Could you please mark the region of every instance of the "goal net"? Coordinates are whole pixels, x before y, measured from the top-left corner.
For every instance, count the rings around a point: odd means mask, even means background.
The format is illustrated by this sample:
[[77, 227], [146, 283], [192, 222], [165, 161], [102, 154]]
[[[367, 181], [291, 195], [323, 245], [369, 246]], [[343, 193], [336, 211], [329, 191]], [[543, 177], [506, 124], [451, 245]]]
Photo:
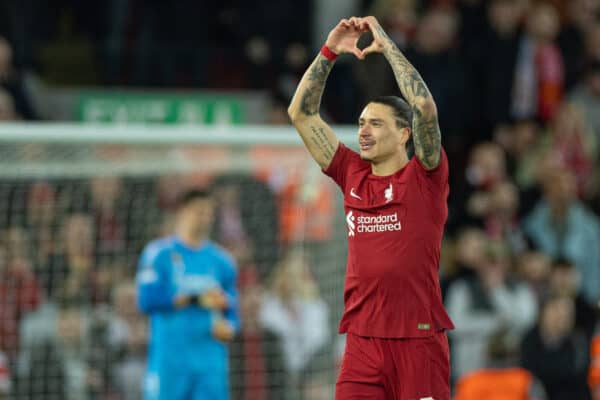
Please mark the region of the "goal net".
[[[340, 193], [309, 157], [295, 131], [287, 127], [185, 127], [46, 124], [4, 124], [0, 129], [0, 399], [141, 399], [149, 335], [148, 319], [137, 310], [135, 275], [139, 252], [149, 240], [172, 233], [174, 199], [185, 189], [212, 185], [218, 203], [212, 238], [230, 251], [237, 259], [242, 331], [230, 345], [230, 384], [232, 399], [332, 399], [342, 343], [336, 332], [341, 310], [347, 236]], [[342, 140], [351, 145], [355, 138], [351, 130], [340, 128]]]

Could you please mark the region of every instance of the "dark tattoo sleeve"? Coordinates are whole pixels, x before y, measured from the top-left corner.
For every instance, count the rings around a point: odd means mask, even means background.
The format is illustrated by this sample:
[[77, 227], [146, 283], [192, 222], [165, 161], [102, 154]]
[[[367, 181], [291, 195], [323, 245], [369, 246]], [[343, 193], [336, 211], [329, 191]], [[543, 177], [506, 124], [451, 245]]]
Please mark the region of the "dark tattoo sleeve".
[[418, 97], [430, 98], [431, 94], [424, 81], [418, 72], [400, 51], [394, 43], [385, 32], [381, 26], [377, 27], [378, 32], [384, 39], [384, 54], [391, 66], [397, 82], [403, 95], [410, 104], [414, 104]]
[[441, 146], [441, 135], [438, 122], [437, 113], [433, 111], [436, 107], [425, 109], [420, 106], [433, 101], [430, 91], [419, 73], [401, 52], [381, 27], [377, 26], [378, 33], [384, 38], [383, 53], [390, 64], [397, 82], [402, 94], [412, 107], [413, 113], [413, 127], [412, 131], [416, 155], [426, 168], [430, 169], [436, 167], [439, 162]]
[[323, 56], [319, 54], [319, 55], [310, 67], [308, 74], [308, 84], [301, 96], [301, 111], [307, 115], [316, 115], [319, 111], [321, 100], [325, 85], [326, 80], [334, 64]]
[[441, 145], [441, 135], [438, 122], [437, 114], [427, 115], [423, 115], [422, 111], [417, 107], [413, 105], [413, 140], [415, 149], [415, 153], [424, 166], [429, 169], [435, 168], [439, 164]]

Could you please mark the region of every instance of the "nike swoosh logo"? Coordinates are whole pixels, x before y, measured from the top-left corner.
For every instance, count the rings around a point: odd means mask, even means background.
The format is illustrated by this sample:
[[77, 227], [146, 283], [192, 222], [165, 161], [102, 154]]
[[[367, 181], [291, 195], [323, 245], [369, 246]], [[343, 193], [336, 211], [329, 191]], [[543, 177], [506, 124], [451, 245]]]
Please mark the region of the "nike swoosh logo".
[[360, 200], [362, 200], [362, 198], [354, 192], [354, 188], [351, 188], [350, 195], [350, 196]]

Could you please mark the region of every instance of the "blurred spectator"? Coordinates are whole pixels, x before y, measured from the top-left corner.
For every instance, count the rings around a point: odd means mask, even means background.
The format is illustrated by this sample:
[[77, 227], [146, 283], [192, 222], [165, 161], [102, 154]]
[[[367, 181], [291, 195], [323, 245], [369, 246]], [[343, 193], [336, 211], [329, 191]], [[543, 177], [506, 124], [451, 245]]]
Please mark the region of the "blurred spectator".
[[46, 284], [50, 297], [55, 301], [78, 301], [84, 304], [96, 304], [100, 302], [106, 302], [109, 295], [105, 286], [100, 285], [103, 271], [97, 269], [95, 258], [95, 250], [93, 234], [94, 230], [94, 225], [91, 215], [80, 213], [67, 216], [62, 220], [61, 232], [59, 242], [60, 247], [51, 264], [45, 268]]
[[147, 319], [140, 314], [136, 305], [136, 290], [134, 282], [126, 282], [116, 285], [113, 294], [113, 301], [114, 311], [111, 315], [108, 323], [107, 340], [111, 354], [115, 361], [111, 375], [121, 400], [136, 400], [142, 398], [142, 389], [141, 385], [146, 369], [146, 348], [148, 341], [148, 328]]
[[127, 222], [125, 216], [126, 209], [119, 202], [121, 193], [124, 191], [123, 183], [119, 177], [113, 177], [105, 176], [91, 178], [90, 184], [92, 205], [92, 211], [94, 215], [95, 239], [96, 243], [95, 250], [98, 255], [103, 256], [116, 256], [124, 251], [125, 243], [125, 230], [124, 223]]
[[576, 179], [577, 188], [577, 192], [580, 197], [585, 197], [593, 170], [594, 162], [597, 156], [597, 152], [595, 138], [589, 127], [585, 125], [585, 121], [583, 116], [579, 109], [567, 103], [563, 103], [557, 111], [548, 127], [549, 131], [549, 148], [544, 156], [549, 157], [550, 161], [558, 166], [572, 171]]
[[451, 271], [445, 271], [448, 276], [445, 276], [441, 283], [442, 290], [445, 295], [449, 286], [455, 281], [462, 278], [473, 277], [480, 265], [484, 262], [486, 255], [488, 240], [483, 230], [477, 227], [465, 226], [460, 229], [456, 236], [454, 243], [454, 261]]
[[[596, 20], [594, 24], [590, 26], [589, 30], [586, 33], [585, 43], [586, 49], [586, 57], [589, 61], [594, 62], [600, 61], [600, 15], [599, 17], [600, 11], [596, 11]], [[600, 5], [596, 7], [600, 10]]]
[[530, 250], [520, 254], [517, 258], [517, 270], [518, 276], [522, 278], [529, 286], [536, 296], [536, 300], [540, 303], [545, 299], [549, 291], [549, 283], [552, 265], [551, 258], [543, 252], [534, 250]]
[[539, 197], [538, 180], [538, 172], [540, 161], [543, 156], [545, 150], [544, 143], [544, 136], [540, 124], [533, 119], [523, 119], [515, 121], [511, 126], [506, 126], [497, 130], [496, 135], [496, 140], [503, 144], [508, 153], [509, 158], [512, 165], [512, 175], [520, 191], [521, 205], [519, 213], [521, 215], [526, 214], [533, 206]]
[[519, 220], [517, 214], [519, 207], [519, 194], [516, 185], [508, 181], [500, 182], [493, 186], [489, 193], [482, 193], [477, 195], [477, 202], [469, 204], [472, 208], [472, 215], [482, 218], [487, 235], [492, 239], [506, 243], [511, 254], [516, 255], [526, 250], [527, 245], [525, 237], [521, 229]]
[[580, 84], [576, 86], [570, 95], [569, 100], [583, 111], [585, 119], [586, 125], [590, 127], [593, 131], [596, 143], [600, 145], [600, 113], [597, 111], [600, 110], [600, 59], [595, 61], [591, 61], [588, 65], [583, 76], [583, 79]]
[[553, 258], [564, 257], [573, 262], [582, 276], [581, 292], [586, 300], [591, 304], [595, 303], [600, 297], [600, 223], [595, 215], [581, 202], [576, 198], [576, 183], [573, 174], [566, 170], [559, 168], [552, 168], [545, 171], [542, 179], [543, 191], [543, 197], [524, 221], [523, 229], [537, 248], [547, 253]]
[[415, 0], [375, 0], [372, 5], [368, 13], [376, 17], [381, 23], [388, 35], [400, 49], [405, 49], [413, 38], [417, 25], [417, 12], [416, 7], [417, 5]]
[[510, 260], [506, 251], [498, 244], [490, 244], [486, 259], [477, 267], [476, 276], [458, 280], [452, 284], [448, 290], [446, 301], [447, 309], [457, 328], [449, 333], [453, 341], [451, 362], [453, 377], [458, 378], [469, 372], [480, 368], [489, 367], [502, 361], [510, 363], [524, 332], [532, 326], [535, 321], [537, 306], [535, 296], [528, 286], [510, 275]]
[[216, 233], [217, 241], [230, 252], [238, 264], [252, 263], [253, 255], [253, 241], [246, 231], [243, 222], [241, 214], [241, 208], [242, 204], [241, 197], [241, 189], [239, 185], [231, 184], [226, 184], [215, 188], [216, 196], [219, 200], [217, 212], [217, 231]]
[[506, 163], [506, 156], [502, 148], [495, 142], [481, 142], [471, 149], [464, 177], [458, 184], [458, 189], [451, 192], [449, 199], [449, 218], [447, 226], [448, 231], [452, 232], [461, 225], [477, 225], [484, 228], [484, 223], [481, 216], [487, 205], [490, 193], [496, 184], [506, 180], [508, 175]]
[[567, 89], [572, 88], [580, 79], [581, 74], [584, 70], [586, 61], [588, 61], [585, 40], [586, 35], [593, 27], [597, 23], [598, 15], [600, 12], [600, 3], [596, 0], [571, 0], [567, 2], [566, 22], [565, 21], [558, 37], [558, 41], [565, 63], [565, 85]]
[[554, 6], [548, 3], [537, 2], [530, 9], [527, 17], [525, 33], [521, 40], [518, 54], [513, 88], [512, 109], [512, 115], [517, 118], [538, 118], [546, 122], [552, 117], [561, 100], [564, 86], [564, 65], [561, 53], [555, 41], [560, 25], [559, 17]]
[[[49, 265], [54, 254], [56, 245], [55, 240], [59, 216], [56, 201], [56, 192], [55, 187], [48, 182], [44, 181], [34, 182], [29, 188], [29, 192], [27, 198], [26, 226], [31, 237], [31, 242], [32, 246], [35, 250], [32, 255], [34, 258], [34, 269], [37, 273], [43, 271], [44, 266]], [[43, 281], [45, 277], [38, 275]]]
[[225, 174], [214, 179], [215, 194], [219, 196], [222, 188], [226, 189], [223, 194], [228, 197], [216, 204], [216, 222], [212, 232], [215, 236], [216, 241], [221, 245], [237, 252], [236, 257], [241, 257], [239, 261], [254, 264], [259, 274], [258, 280], [263, 281], [271, 272], [274, 264], [278, 258], [279, 250], [276, 242], [280, 236], [277, 205], [274, 194], [268, 185], [251, 176], [239, 174]]
[[313, 278], [304, 254], [299, 251], [292, 251], [280, 261], [273, 274], [271, 285], [264, 299], [259, 318], [264, 328], [271, 331], [277, 336], [282, 350], [285, 369], [287, 373], [286, 384], [287, 388], [286, 393], [290, 398], [296, 398], [304, 386], [315, 356], [319, 350], [329, 342], [329, 310], [327, 305], [320, 297], [316, 283]]
[[[10, 96], [7, 96], [12, 99], [15, 115], [13, 119], [23, 119], [28, 120], [37, 119], [21, 76], [15, 69], [13, 63], [13, 53], [11, 44], [4, 37], [0, 36], [0, 88], [4, 89]], [[5, 110], [9, 107], [7, 106], [2, 107], [0, 102], [0, 116], [7, 115], [7, 111], [1, 112]], [[7, 100], [0, 101], [6, 104]]]
[[75, 303], [62, 305], [53, 312], [48, 312], [43, 318], [40, 313], [26, 322], [23, 349], [19, 362], [19, 393], [24, 399], [49, 400], [58, 398], [68, 400], [92, 400], [106, 395], [111, 387], [106, 379], [106, 372], [111, 367], [103, 357], [108, 355], [104, 332], [98, 324], [97, 315]]
[[10, 368], [8, 360], [5, 355], [1, 350], [0, 353], [0, 400], [10, 399], [11, 391], [12, 387], [11, 382]]
[[[472, 73], [467, 76], [470, 82], [469, 89], [474, 92], [472, 108], [473, 117], [477, 117], [478, 112], [482, 114], [483, 123], [478, 138], [483, 138], [490, 135], [492, 128], [509, 120], [512, 89], [520, 40], [519, 29], [524, 10], [518, 0], [492, 0], [487, 7], [487, 16], [489, 24], [482, 33], [475, 34], [471, 37], [472, 45], [466, 49], [468, 60], [464, 68], [472, 69]], [[478, 13], [474, 19], [481, 21], [481, 17]]]
[[257, 280], [257, 272], [251, 268], [240, 269], [239, 279], [240, 307], [240, 314], [242, 325], [240, 333], [231, 344], [231, 378], [233, 391], [232, 396], [234, 400], [275, 400], [285, 397], [285, 367], [283, 361], [282, 349], [277, 345], [278, 337], [272, 332], [262, 326], [260, 319], [264, 302], [264, 290]]
[[596, 316], [598, 305], [592, 306], [584, 299], [580, 292], [581, 280], [581, 275], [572, 262], [563, 258], [559, 258], [553, 262], [549, 278], [549, 294], [555, 296], [564, 296], [573, 300], [575, 308], [575, 323], [574, 328], [585, 335], [587, 340], [590, 341], [595, 331], [597, 321]]
[[0, 241], [0, 351], [7, 355], [11, 363], [15, 361], [19, 347], [19, 335], [20, 321], [30, 312], [38, 307], [42, 301], [43, 297], [42, 291], [37, 279], [31, 270], [29, 255], [24, 248], [25, 243], [24, 232], [19, 228], [9, 228], [3, 232]]
[[524, 337], [521, 346], [521, 365], [539, 378], [544, 386], [548, 395], [549, 400], [584, 400], [591, 399], [586, 379], [589, 365], [588, 342], [584, 335], [574, 330], [575, 316], [575, 308], [572, 298], [561, 296], [553, 296], [546, 301], [542, 307], [538, 324]]

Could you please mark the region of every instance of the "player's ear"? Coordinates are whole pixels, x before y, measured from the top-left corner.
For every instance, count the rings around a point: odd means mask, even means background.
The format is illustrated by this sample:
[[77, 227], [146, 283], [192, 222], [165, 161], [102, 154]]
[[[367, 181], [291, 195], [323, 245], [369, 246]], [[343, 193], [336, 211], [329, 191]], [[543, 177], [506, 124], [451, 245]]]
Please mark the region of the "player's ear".
[[401, 130], [402, 143], [406, 143], [409, 141], [412, 134], [412, 131], [410, 127], [403, 127]]

